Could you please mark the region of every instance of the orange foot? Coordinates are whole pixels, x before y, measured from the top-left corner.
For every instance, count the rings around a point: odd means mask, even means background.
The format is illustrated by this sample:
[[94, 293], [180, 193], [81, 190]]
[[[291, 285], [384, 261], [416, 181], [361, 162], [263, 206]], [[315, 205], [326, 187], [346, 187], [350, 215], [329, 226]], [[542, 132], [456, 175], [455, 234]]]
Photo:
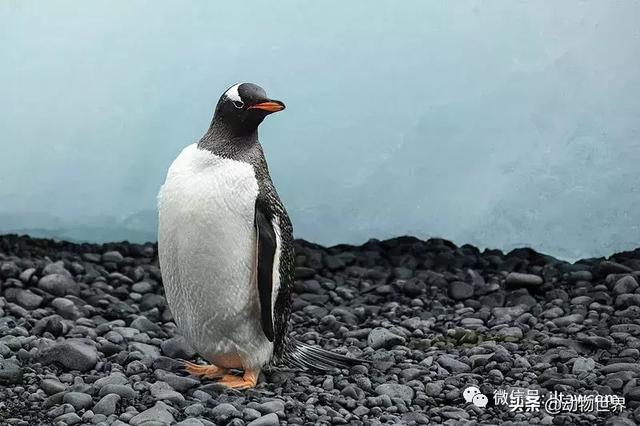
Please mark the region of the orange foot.
[[224, 375], [217, 383], [221, 384], [230, 388], [237, 389], [246, 389], [253, 388], [256, 386], [258, 378], [258, 372], [250, 370], [246, 370], [242, 377], [234, 375], [228, 374]]
[[191, 375], [201, 378], [209, 379], [218, 378], [223, 376], [227, 373], [227, 369], [218, 367], [212, 364], [205, 365], [201, 365], [186, 361], [185, 361], [183, 367], [185, 371]]

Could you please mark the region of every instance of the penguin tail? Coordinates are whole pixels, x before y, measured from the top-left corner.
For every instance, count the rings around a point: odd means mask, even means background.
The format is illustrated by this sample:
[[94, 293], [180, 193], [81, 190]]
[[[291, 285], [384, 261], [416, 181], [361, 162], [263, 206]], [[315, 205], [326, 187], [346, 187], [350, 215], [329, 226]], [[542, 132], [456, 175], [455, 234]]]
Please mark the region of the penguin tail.
[[370, 364], [370, 361], [357, 358], [353, 358], [320, 348], [320, 347], [304, 343], [292, 338], [290, 338], [281, 360], [290, 367], [299, 368], [306, 370], [310, 369], [325, 372], [329, 372], [335, 369], [347, 369], [353, 366], [363, 364]]

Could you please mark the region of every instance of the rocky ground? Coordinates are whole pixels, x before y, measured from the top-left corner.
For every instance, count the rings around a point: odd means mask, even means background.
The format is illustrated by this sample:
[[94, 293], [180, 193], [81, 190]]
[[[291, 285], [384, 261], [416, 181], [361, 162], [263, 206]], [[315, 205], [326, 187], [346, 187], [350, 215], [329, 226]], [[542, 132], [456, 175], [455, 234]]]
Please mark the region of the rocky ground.
[[[436, 239], [424, 241], [406, 237], [385, 241], [371, 241], [361, 247], [341, 246], [326, 248], [297, 241], [297, 279], [293, 303], [292, 332], [302, 340], [373, 361], [371, 365], [363, 365], [331, 375], [281, 370], [270, 371], [256, 389], [242, 392], [222, 389], [213, 382], [196, 380], [176, 371], [174, 358], [195, 356], [178, 335], [163, 294], [155, 246], [127, 244], [79, 245], [13, 236], [0, 236], [0, 423], [20, 425], [60, 424], [139, 425], [179, 425], [376, 424], [634, 424], [640, 420], [640, 288], [640, 249], [603, 259], [590, 259], [571, 264], [523, 248], [506, 254]], [[625, 396], [627, 406], [620, 412], [562, 412], [552, 416], [544, 411], [510, 412], [510, 407], [492, 403], [497, 389], [524, 389], [586, 395], [597, 393]], [[464, 400], [462, 390], [475, 383], [488, 398], [488, 407], [480, 408]]]

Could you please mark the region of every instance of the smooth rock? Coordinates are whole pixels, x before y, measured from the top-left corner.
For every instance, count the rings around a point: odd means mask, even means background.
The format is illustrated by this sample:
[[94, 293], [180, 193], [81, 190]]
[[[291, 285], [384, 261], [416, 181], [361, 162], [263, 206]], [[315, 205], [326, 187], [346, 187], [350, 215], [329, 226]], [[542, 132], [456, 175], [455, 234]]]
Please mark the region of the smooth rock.
[[0, 359], [0, 385], [12, 385], [17, 384], [22, 382], [23, 376], [23, 371], [21, 367], [14, 361], [9, 359]]
[[141, 426], [153, 421], [159, 422], [168, 425], [172, 424], [175, 421], [173, 415], [169, 411], [169, 407], [165, 403], [161, 402], [157, 402], [154, 406], [138, 414], [132, 418], [128, 423], [132, 426]]
[[537, 288], [541, 286], [544, 282], [541, 277], [536, 275], [523, 273], [511, 272], [506, 276], [505, 284], [507, 288], [516, 288], [520, 287], [533, 288]]
[[278, 416], [274, 413], [270, 413], [270, 414], [265, 415], [248, 423], [248, 426], [278, 426], [280, 423]]
[[96, 348], [91, 344], [84, 340], [78, 339], [67, 339], [66, 341], [56, 342], [39, 354], [39, 361], [45, 364], [57, 363], [70, 370], [78, 370], [82, 372], [88, 371], [95, 367], [98, 357]]
[[379, 395], [386, 395], [392, 398], [399, 398], [409, 402], [413, 399], [415, 391], [410, 387], [405, 385], [392, 383], [386, 383], [380, 385], [375, 388], [375, 392]]
[[91, 407], [93, 405], [93, 401], [91, 396], [87, 394], [79, 392], [67, 392], [63, 397], [63, 403], [68, 403], [72, 405], [77, 411]]
[[368, 345], [375, 350], [382, 348], [389, 349], [396, 345], [400, 345], [405, 343], [405, 339], [401, 336], [399, 336], [384, 328], [378, 327], [380, 328], [375, 328], [368, 333], [367, 341]]
[[93, 409], [94, 413], [99, 414], [103, 414], [109, 416], [115, 413], [116, 409], [118, 403], [121, 399], [120, 395], [111, 393], [105, 395], [94, 405]]

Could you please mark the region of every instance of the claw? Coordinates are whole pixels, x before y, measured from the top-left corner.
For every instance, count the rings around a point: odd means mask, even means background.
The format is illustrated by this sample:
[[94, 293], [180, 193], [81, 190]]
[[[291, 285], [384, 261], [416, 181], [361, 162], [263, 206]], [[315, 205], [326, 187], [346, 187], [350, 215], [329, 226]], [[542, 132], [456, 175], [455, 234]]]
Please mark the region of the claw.
[[257, 385], [258, 375], [255, 371], [247, 370], [242, 377], [234, 375], [228, 374], [224, 375], [217, 383], [221, 384], [230, 388], [237, 389], [246, 389], [253, 388]]
[[214, 365], [213, 364], [203, 365], [196, 364], [185, 360], [183, 368], [188, 374], [201, 378], [210, 379], [222, 377], [227, 373], [227, 369], [221, 368]]

